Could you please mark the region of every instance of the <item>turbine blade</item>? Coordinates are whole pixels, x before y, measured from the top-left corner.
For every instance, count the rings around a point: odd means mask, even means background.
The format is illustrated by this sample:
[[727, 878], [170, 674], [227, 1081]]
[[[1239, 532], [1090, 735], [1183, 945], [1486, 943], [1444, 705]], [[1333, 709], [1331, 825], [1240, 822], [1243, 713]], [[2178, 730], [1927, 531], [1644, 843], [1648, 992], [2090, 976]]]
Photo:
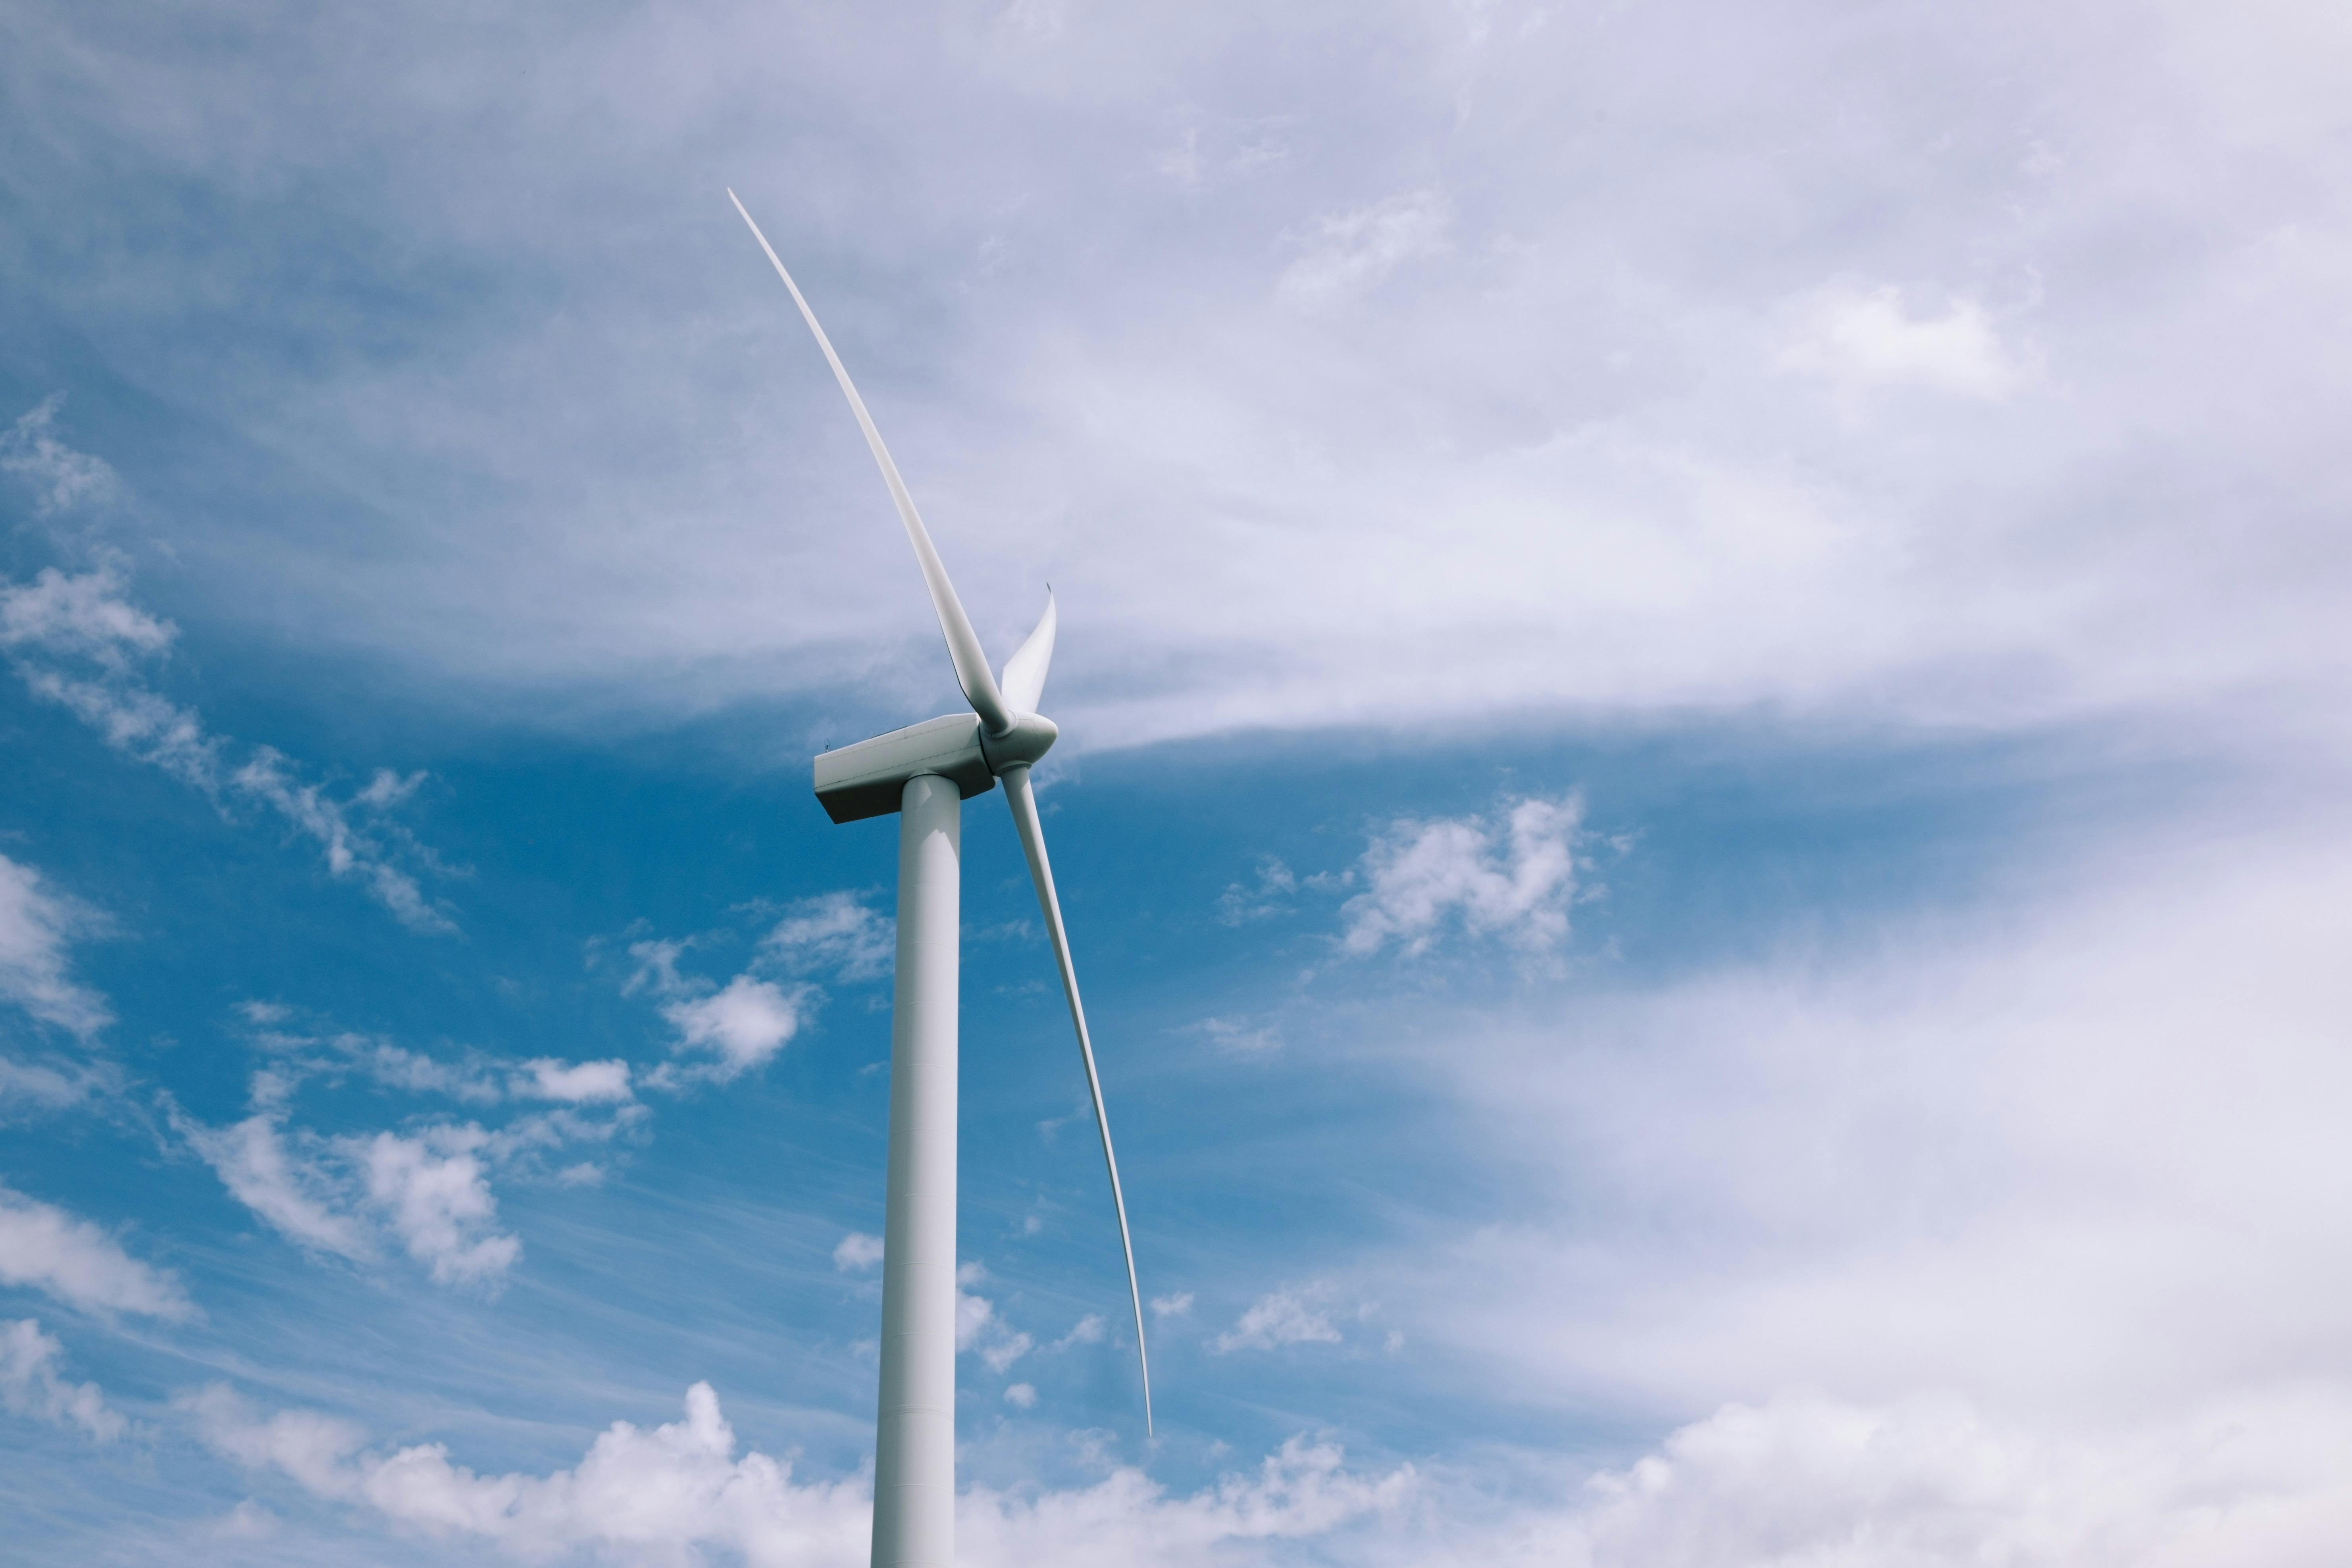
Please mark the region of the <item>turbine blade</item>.
[[1054, 649], [1057, 625], [1055, 603], [1049, 584], [1046, 607], [1036, 627], [1006, 662], [1002, 690], [1006, 702], [1014, 712], [1037, 712]]
[[1108, 1173], [1130, 1288], [1149, 1435], [1153, 1431], [1148, 1361], [1142, 1311], [1129, 1225], [1099, 1080], [1042, 830], [1025, 764], [1006, 769], [1001, 777], [1045, 917], [1077, 1038]]
[[731, 188], [727, 193], [787, 288], [833, 370], [873, 453], [912, 544], [935, 607], [963, 695], [992, 736], [1009, 731], [1012, 721], [981, 646], [901, 477], [849, 375], [810, 307], [779, 258]]

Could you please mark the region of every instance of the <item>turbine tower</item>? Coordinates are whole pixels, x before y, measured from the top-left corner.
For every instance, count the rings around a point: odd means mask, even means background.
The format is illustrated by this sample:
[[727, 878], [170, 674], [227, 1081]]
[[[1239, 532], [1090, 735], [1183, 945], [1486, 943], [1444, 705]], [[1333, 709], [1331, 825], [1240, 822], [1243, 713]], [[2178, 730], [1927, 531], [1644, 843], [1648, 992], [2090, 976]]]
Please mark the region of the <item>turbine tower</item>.
[[1151, 1427], [1148, 1358], [1131, 1241], [1100, 1084], [1028, 770], [1055, 742], [1057, 728], [1036, 711], [1053, 652], [1057, 617], [1050, 588], [1042, 619], [995, 679], [923, 522], [868, 412], [810, 306], [742, 204], [728, 193], [791, 294], [836, 377], [870, 447], [912, 545], [971, 713], [944, 716], [821, 754], [814, 761], [814, 793], [835, 824], [899, 813], [899, 859], [872, 1568], [950, 1568], [953, 1557], [953, 1446], [961, 802], [1003, 783], [1059, 969], [1105, 1157], [1130, 1289], [1148, 1430]]

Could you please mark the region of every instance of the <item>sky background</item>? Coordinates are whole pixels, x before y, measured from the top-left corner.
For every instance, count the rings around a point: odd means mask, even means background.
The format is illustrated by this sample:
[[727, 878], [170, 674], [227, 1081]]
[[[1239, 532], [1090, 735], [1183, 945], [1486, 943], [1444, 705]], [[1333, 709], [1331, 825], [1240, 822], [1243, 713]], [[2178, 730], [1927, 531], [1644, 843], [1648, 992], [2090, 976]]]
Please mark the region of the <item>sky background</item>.
[[895, 825], [830, 826], [808, 792], [809, 754], [957, 706], [921, 584], [848, 410], [724, 189], [759, 217], [858, 378], [994, 658], [1059, 597], [1042, 802], [1119, 1143], [1152, 1337], [1159, 1436], [1145, 1438], [1115, 1229], [1058, 990], [1001, 794], [965, 808], [960, 1552], [971, 1564], [2322, 1565], [2352, 1547], [2352, 21], [2314, 4], [1184, 6], [0, 5], [0, 1513], [25, 1563], [861, 1563], [867, 1549]]

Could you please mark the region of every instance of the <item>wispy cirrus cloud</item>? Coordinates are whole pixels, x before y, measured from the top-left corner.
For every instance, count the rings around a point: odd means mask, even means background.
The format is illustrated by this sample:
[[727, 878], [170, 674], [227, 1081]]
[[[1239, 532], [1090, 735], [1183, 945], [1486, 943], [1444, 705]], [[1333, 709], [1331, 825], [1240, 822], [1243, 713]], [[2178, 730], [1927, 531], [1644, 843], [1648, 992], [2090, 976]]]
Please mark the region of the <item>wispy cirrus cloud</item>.
[[455, 932], [455, 921], [422, 890], [416, 872], [444, 873], [436, 858], [390, 814], [422, 780], [379, 769], [368, 784], [341, 799], [301, 777], [287, 756], [268, 745], [254, 747], [241, 763], [231, 763], [233, 743], [208, 731], [198, 714], [150, 687], [141, 668], [167, 656], [178, 629], [131, 603], [120, 561], [109, 558], [85, 573], [45, 567], [28, 584], [0, 580], [0, 643], [29, 691], [74, 713], [118, 752], [163, 772], [215, 799], [257, 803], [320, 847], [331, 877], [357, 880], [404, 924], [423, 933]]
[[39, 871], [0, 854], [0, 999], [15, 1004], [34, 1017], [86, 1038], [112, 1023], [112, 1012], [105, 997], [72, 978], [68, 961], [68, 946], [76, 937], [103, 931], [108, 924], [96, 910], [47, 888]]
[[64, 402], [63, 394], [53, 394], [17, 418], [8, 431], [0, 437], [0, 470], [29, 487], [38, 510], [44, 516], [109, 505], [122, 500], [127, 490], [117, 472], [102, 459], [67, 446], [56, 434], [57, 416]]

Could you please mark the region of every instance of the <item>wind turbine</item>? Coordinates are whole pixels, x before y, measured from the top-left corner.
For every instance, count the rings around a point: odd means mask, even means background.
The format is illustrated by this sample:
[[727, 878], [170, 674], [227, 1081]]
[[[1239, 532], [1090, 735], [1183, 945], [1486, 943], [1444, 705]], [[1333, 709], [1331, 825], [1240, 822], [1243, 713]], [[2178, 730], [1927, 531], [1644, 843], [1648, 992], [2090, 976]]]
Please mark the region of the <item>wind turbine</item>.
[[953, 1447], [961, 802], [1003, 782], [1056, 960], [1101, 1139], [1130, 1288], [1148, 1432], [1151, 1429], [1148, 1358], [1131, 1240], [1100, 1084], [1028, 770], [1055, 743], [1058, 729], [1036, 711], [1053, 651], [1057, 616], [1050, 587], [1043, 617], [995, 679], [917, 509], [850, 376], [789, 272], [731, 189], [727, 193], [785, 285], [829, 363], [866, 437], [912, 545], [971, 713], [943, 716], [818, 755], [814, 767], [815, 795], [836, 825], [896, 812], [901, 815], [872, 1568], [950, 1568], [953, 1553]]

